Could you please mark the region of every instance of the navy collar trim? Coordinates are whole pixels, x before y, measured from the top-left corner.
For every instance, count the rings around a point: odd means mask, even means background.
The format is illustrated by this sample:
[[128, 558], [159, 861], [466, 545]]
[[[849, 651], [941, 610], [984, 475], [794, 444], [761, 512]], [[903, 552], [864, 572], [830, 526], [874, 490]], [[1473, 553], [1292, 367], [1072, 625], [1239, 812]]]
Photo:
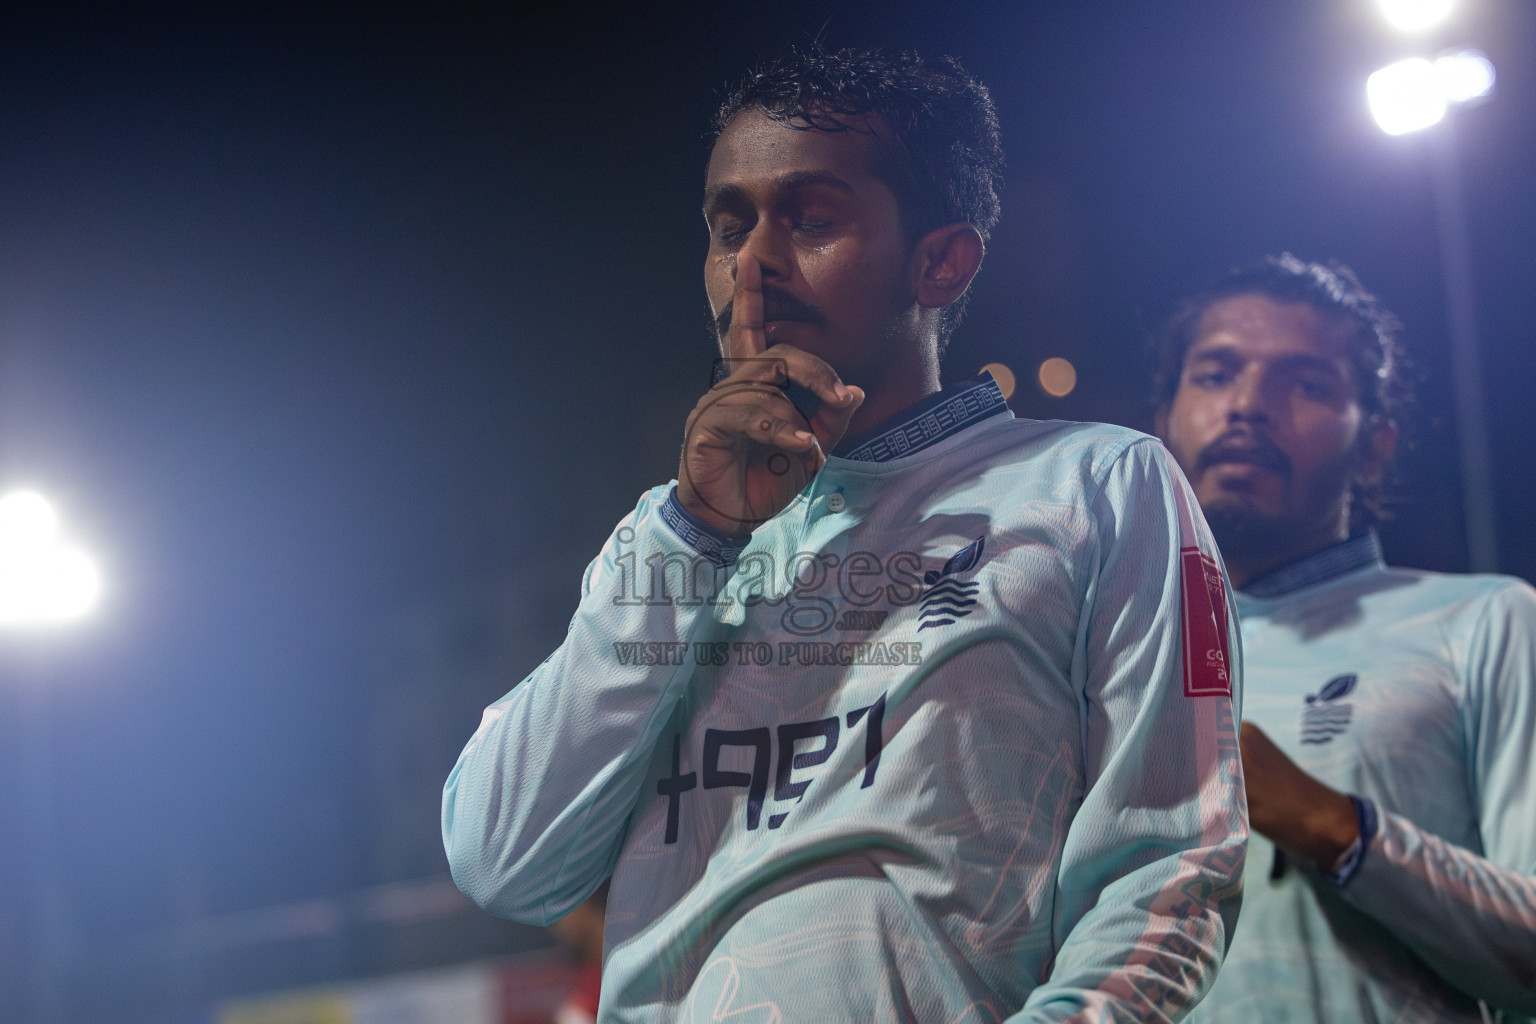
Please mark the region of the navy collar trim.
[[1303, 588], [1330, 580], [1365, 567], [1386, 565], [1377, 533], [1373, 529], [1349, 539], [1329, 546], [1289, 565], [1268, 573], [1240, 589], [1243, 595], [1255, 598], [1269, 598], [1282, 596]]
[[1006, 401], [990, 373], [984, 371], [975, 378], [950, 387], [927, 397], [871, 431], [843, 443], [833, 455], [853, 461], [882, 462], [908, 456], [946, 440], [978, 422], [1007, 410]]

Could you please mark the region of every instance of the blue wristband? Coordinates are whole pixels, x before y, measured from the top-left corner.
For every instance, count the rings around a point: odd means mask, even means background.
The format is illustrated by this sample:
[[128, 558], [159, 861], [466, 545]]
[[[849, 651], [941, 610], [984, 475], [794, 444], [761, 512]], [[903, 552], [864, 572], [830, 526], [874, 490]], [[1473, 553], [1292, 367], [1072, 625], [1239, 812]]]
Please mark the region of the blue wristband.
[[1379, 818], [1377, 809], [1372, 801], [1352, 794], [1348, 795], [1354, 807], [1357, 824], [1357, 838], [1332, 870], [1319, 870], [1319, 875], [1328, 883], [1340, 887], [1348, 883], [1357, 873], [1378, 830]]

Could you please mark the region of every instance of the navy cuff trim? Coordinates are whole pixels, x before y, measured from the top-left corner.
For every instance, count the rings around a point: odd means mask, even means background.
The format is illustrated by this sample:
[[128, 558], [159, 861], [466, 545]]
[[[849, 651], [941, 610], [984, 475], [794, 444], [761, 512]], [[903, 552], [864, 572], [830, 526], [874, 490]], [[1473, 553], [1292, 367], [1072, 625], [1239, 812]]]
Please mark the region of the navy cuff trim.
[[674, 485], [660, 508], [662, 518], [672, 530], [685, 544], [717, 566], [727, 566], [734, 563], [749, 542], [750, 538], [731, 538], [696, 518], [683, 507], [677, 498], [677, 489]]
[[1358, 836], [1342, 860], [1333, 871], [1319, 871], [1320, 876], [1330, 884], [1341, 887], [1348, 883], [1357, 873], [1378, 830], [1379, 816], [1375, 804], [1368, 799], [1349, 794], [1356, 815]]

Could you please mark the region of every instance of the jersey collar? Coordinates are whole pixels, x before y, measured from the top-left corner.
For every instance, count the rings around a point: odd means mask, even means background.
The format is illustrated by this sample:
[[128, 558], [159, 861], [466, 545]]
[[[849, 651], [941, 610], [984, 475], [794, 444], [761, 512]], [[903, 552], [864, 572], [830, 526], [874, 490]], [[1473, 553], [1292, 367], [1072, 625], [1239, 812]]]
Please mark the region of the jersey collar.
[[1006, 401], [991, 374], [984, 371], [975, 378], [953, 385], [927, 397], [876, 427], [853, 438], [844, 440], [833, 454], [852, 461], [883, 462], [908, 456], [946, 440], [977, 423], [1007, 410]]
[[1282, 596], [1303, 588], [1327, 581], [1368, 566], [1385, 567], [1384, 559], [1379, 539], [1374, 529], [1369, 529], [1364, 533], [1326, 547], [1282, 568], [1270, 572], [1240, 589], [1243, 595], [1255, 598], [1270, 598]]

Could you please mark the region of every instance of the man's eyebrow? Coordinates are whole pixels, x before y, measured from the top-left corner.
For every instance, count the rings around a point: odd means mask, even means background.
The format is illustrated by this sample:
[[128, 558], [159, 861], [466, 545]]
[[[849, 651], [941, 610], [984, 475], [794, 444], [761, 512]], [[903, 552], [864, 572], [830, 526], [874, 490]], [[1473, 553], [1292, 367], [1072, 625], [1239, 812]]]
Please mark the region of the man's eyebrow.
[[1347, 378], [1351, 372], [1347, 361], [1306, 353], [1294, 353], [1282, 357], [1277, 361], [1283, 368], [1309, 370]]
[[1203, 342], [1197, 342], [1185, 352], [1185, 363], [1207, 360], [1217, 360], [1225, 362], [1235, 361], [1239, 358], [1233, 345], [1228, 342], [1218, 341], [1209, 343]]
[[845, 181], [829, 172], [819, 171], [798, 171], [785, 174], [775, 182], [781, 191], [788, 191], [813, 185], [826, 185], [849, 195], [854, 195], [854, 188]]
[[[788, 192], [815, 185], [826, 186], [851, 196], [855, 194], [853, 187], [837, 176], [825, 171], [793, 171], [784, 174], [774, 179], [772, 184], [776, 191]], [[702, 208], [706, 217], [723, 205], [743, 201], [746, 196], [746, 190], [737, 184], [725, 183], [705, 188]]]
[[[1282, 369], [1306, 369], [1338, 375], [1347, 376], [1349, 372], [1348, 366], [1333, 358], [1305, 352], [1296, 352], [1283, 355], [1273, 361]], [[1242, 358], [1235, 345], [1225, 341], [1216, 341], [1209, 343], [1201, 343], [1191, 347], [1186, 354], [1186, 364], [1203, 361], [1240, 362]]]

